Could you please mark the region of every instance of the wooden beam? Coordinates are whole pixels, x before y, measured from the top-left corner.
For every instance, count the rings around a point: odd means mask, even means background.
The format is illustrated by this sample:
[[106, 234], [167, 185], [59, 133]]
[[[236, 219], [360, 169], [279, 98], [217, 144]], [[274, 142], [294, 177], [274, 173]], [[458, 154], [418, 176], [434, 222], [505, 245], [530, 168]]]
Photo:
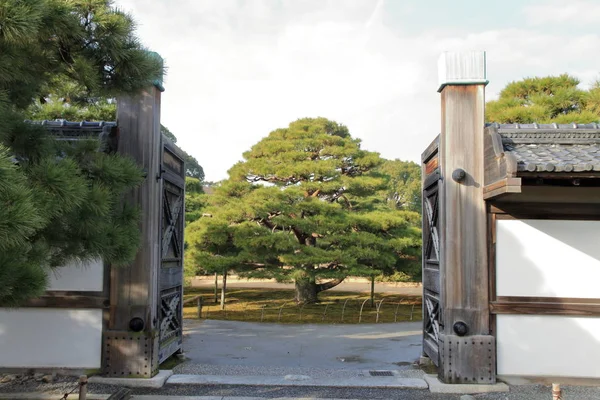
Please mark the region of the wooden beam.
[[484, 185], [488, 186], [503, 179], [516, 177], [517, 169], [517, 160], [513, 153], [504, 151], [502, 139], [496, 126], [489, 126], [485, 128], [484, 139]]
[[485, 186], [484, 189], [484, 193], [492, 191], [502, 187], [508, 186], [512, 186], [519, 187], [520, 189], [521, 183], [521, 178], [505, 178]]
[[48, 294], [34, 299], [30, 299], [23, 307], [38, 307], [61, 308], [85, 309], [92, 308], [108, 309], [109, 304], [109, 298], [102, 296], [78, 295], [60, 295], [62, 294], [55, 295]]
[[556, 179], [596, 179], [596, 180], [600, 178], [600, 172], [538, 172], [534, 172], [522, 171], [517, 173], [519, 177], [528, 178]]
[[548, 297], [500, 296], [495, 300], [490, 303], [490, 312], [493, 314], [510, 314], [543, 315], [560, 315], [583, 316], [600, 316], [600, 298], [591, 299], [585, 298], [556, 298]]
[[440, 135], [438, 135], [429, 145], [426, 149], [422, 154], [422, 163], [427, 163], [433, 155], [437, 154], [439, 146]]
[[509, 215], [513, 218], [520, 219], [567, 219], [590, 220], [596, 220], [600, 219], [600, 206], [596, 203], [542, 203], [538, 202], [524, 203], [504, 203], [498, 202], [490, 207], [490, 212], [497, 214], [502, 214]]
[[433, 173], [438, 169], [439, 165], [439, 159], [437, 156], [433, 156], [425, 165], [425, 175], [429, 175]]
[[521, 178], [505, 178], [485, 186], [483, 192], [483, 198], [486, 200], [492, 199], [499, 196], [503, 194], [512, 193], [521, 193]]

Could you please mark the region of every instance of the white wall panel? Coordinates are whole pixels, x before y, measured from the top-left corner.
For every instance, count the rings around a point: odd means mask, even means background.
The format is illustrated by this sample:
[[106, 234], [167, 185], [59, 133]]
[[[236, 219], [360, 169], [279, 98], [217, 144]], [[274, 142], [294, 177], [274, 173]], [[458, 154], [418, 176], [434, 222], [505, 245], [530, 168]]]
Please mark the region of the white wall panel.
[[497, 220], [496, 264], [497, 296], [579, 297], [584, 298], [599, 298], [598, 282], [600, 282], [600, 221], [550, 220]]
[[101, 368], [102, 310], [96, 309], [66, 309], [34, 308], [6, 309], [0, 308], [0, 368], [41, 368], [45, 367], [68, 368]]
[[497, 315], [497, 375], [548, 376], [591, 378], [600, 378], [600, 318], [560, 316], [506, 315]]
[[48, 291], [103, 291], [103, 277], [104, 269], [102, 260], [97, 259], [84, 263], [80, 263], [74, 262], [62, 267], [53, 269], [49, 274], [49, 284]]

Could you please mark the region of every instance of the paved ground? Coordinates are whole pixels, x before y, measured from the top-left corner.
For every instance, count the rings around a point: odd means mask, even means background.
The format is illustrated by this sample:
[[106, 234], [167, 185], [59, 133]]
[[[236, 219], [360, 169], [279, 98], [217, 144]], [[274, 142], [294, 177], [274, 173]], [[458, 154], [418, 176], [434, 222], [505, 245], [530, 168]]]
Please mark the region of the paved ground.
[[[294, 285], [290, 284], [271, 282], [249, 281], [244, 280], [232, 281], [227, 280], [227, 288], [258, 288], [281, 289], [293, 289]], [[393, 283], [375, 283], [375, 293], [392, 293], [410, 296], [422, 296], [422, 287], [409, 287], [399, 286]], [[370, 282], [351, 282], [344, 282], [337, 286], [328, 290], [337, 291], [360, 292], [370, 292]], [[214, 281], [204, 279], [200, 280], [194, 279], [192, 282], [192, 287], [214, 287]]]
[[[433, 394], [426, 390], [375, 389], [369, 388], [355, 389], [300, 387], [281, 387], [271, 386], [267, 387], [247, 386], [189, 386], [183, 387], [168, 385], [161, 389], [135, 389], [133, 400], [142, 395], [154, 395], [156, 400], [169, 400], [169, 396], [214, 396], [210, 398], [197, 400], [251, 400], [247, 397], [266, 399], [290, 400], [325, 399], [380, 399], [390, 400], [394, 399], [409, 400], [460, 400], [461, 395], [441, 394]], [[44, 400], [58, 400], [67, 391], [73, 387], [78, 378], [72, 378], [68, 384], [64, 383], [46, 384], [37, 383], [31, 386], [8, 386], [0, 385], [0, 399], [21, 399], [32, 400], [35, 396], [25, 397], [18, 397], [14, 394], [20, 392], [45, 391], [55, 393]], [[552, 400], [551, 388], [537, 385], [511, 387], [511, 393], [502, 393], [478, 395], [473, 396], [477, 400]], [[567, 387], [563, 389], [563, 400], [600, 400], [600, 388], [592, 387]], [[96, 384], [89, 384], [88, 393], [95, 394], [100, 393], [107, 394], [114, 393], [118, 388], [109, 386]], [[89, 395], [90, 400], [99, 397]], [[179, 397], [177, 400], [186, 400]], [[74, 398], [72, 394], [68, 399]]]
[[[184, 346], [189, 360], [175, 368], [175, 373], [210, 375], [255, 375], [258, 383], [261, 376], [303, 375], [344, 379], [365, 376], [365, 370], [379, 369], [394, 370], [398, 376], [417, 378], [423, 376], [423, 372], [410, 364], [420, 355], [420, 323], [379, 324], [375, 325], [281, 325], [209, 320], [204, 322], [186, 321], [186, 339]], [[352, 388], [210, 385], [167, 385], [161, 389], [134, 389], [134, 399], [152, 400], [141, 395], [155, 395], [154, 399], [168, 400], [170, 396], [215, 396], [211, 398], [195, 400], [233, 400], [235, 396], [271, 399], [392, 399], [415, 400], [459, 400], [461, 395], [433, 394], [426, 390], [417, 390], [378, 388]], [[65, 377], [52, 384], [30, 381], [24, 384], [0, 384], [0, 399], [15, 398], [14, 393], [40, 391], [49, 392], [58, 395], [47, 399], [59, 398], [65, 393], [75, 387], [77, 378]], [[511, 393], [482, 394], [473, 396], [478, 400], [546, 400], [551, 398], [550, 387], [538, 385], [511, 386]], [[563, 390], [563, 400], [585, 400], [600, 399], [600, 388], [565, 386]], [[89, 394], [114, 393], [117, 387], [94, 383], [89, 383]]]
[[[333, 369], [354, 370], [379, 369], [405, 369], [419, 358], [421, 350], [421, 322], [409, 323], [357, 325], [288, 325], [209, 320], [203, 321], [190, 320], [185, 323], [184, 351], [191, 362], [185, 364], [211, 365], [218, 374], [226, 374], [228, 370], [249, 370], [260, 373], [261, 368], [294, 368], [295, 373], [299, 369]], [[207, 374], [206, 368], [200, 373]], [[195, 373], [185, 371], [178, 373]]]

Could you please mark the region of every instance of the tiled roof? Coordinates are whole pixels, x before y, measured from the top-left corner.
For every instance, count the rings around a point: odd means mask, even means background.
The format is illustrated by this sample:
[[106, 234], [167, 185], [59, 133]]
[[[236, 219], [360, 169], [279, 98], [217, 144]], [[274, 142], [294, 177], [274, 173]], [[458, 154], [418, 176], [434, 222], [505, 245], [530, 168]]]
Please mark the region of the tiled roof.
[[111, 128], [117, 125], [116, 122], [107, 122], [103, 121], [99, 122], [90, 122], [86, 121], [80, 122], [72, 122], [64, 120], [57, 120], [53, 121], [47, 120], [43, 121], [29, 121], [30, 123], [44, 126], [48, 131], [51, 134], [60, 139], [67, 140], [74, 140], [80, 137], [84, 137], [95, 136], [100, 137], [104, 131], [104, 133], [109, 132]]
[[517, 158], [517, 172], [600, 172], [600, 124], [593, 123], [591, 124], [494, 124], [501, 136], [504, 151], [512, 153]]
[[[91, 137], [98, 137], [103, 144], [102, 150], [108, 152], [112, 152], [117, 150], [118, 142], [118, 133], [117, 129], [112, 129], [117, 127], [117, 122], [111, 121], [90, 122], [90, 121], [75, 122], [63, 120], [44, 120], [42, 121], [26, 121], [32, 124], [41, 125], [45, 127], [51, 135], [53, 135], [57, 140], [74, 141]], [[163, 133], [162, 139], [167, 148], [181, 158], [185, 158], [185, 153], [167, 137]]]

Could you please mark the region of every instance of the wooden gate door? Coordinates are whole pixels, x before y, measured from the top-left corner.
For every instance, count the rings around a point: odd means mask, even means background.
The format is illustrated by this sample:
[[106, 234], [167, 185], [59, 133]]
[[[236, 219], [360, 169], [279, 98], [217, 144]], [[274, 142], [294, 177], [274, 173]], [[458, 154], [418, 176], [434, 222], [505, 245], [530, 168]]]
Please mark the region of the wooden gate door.
[[159, 364], [173, 354], [182, 349], [182, 317], [183, 285], [184, 211], [185, 179], [185, 168], [184, 161], [178, 149], [173, 146], [163, 138], [162, 151], [162, 168], [160, 176], [162, 180], [162, 211], [161, 234], [161, 263], [159, 277], [159, 297], [158, 301], [159, 329]]
[[439, 195], [441, 182], [438, 161], [437, 140], [423, 155], [423, 200], [423, 224], [422, 228], [423, 240], [422, 256], [423, 260], [422, 274], [423, 288], [423, 352], [439, 367], [439, 342], [440, 326], [443, 326], [440, 303], [441, 294], [440, 275], [441, 263], [439, 234], [438, 230]]

